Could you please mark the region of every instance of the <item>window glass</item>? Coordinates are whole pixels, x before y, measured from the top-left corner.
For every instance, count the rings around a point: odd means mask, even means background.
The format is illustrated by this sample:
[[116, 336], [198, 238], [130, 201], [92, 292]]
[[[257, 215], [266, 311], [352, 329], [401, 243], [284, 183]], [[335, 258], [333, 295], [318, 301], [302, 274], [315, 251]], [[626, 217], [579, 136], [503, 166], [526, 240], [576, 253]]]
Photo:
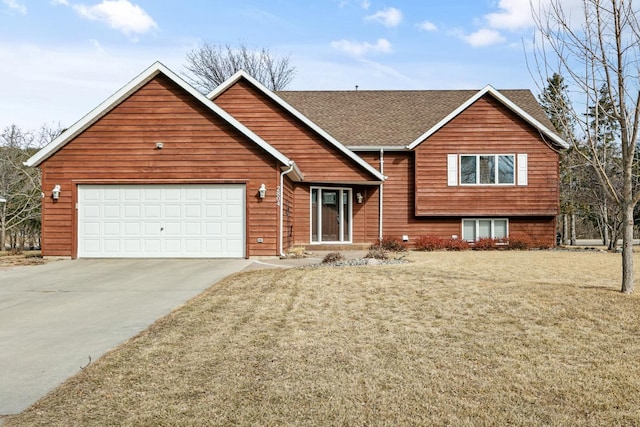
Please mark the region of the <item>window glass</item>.
[[501, 184], [515, 184], [515, 155], [460, 155], [460, 184], [478, 184], [482, 185]]
[[462, 184], [476, 184], [476, 156], [466, 156], [464, 155], [460, 157], [461, 180], [460, 180]]
[[495, 184], [495, 156], [479, 156], [480, 180], [480, 184]]
[[479, 220], [478, 223], [479, 223], [478, 230], [478, 238], [490, 238], [491, 236], [491, 220]]
[[475, 241], [482, 238], [490, 238], [499, 239], [508, 237], [508, 219], [466, 219], [462, 221], [463, 230], [462, 239], [469, 241]]
[[494, 220], [494, 238], [499, 239], [508, 237], [507, 236], [507, 221], [505, 220]]
[[351, 191], [347, 190], [343, 190], [343, 204], [342, 208], [343, 228], [343, 240], [347, 241], [351, 240], [351, 235], [350, 226], [351, 228], [350, 220], [351, 216], [349, 210], [350, 209]]
[[503, 184], [514, 184], [515, 180], [514, 155], [499, 155], [498, 179], [498, 183]]
[[474, 220], [464, 220], [463, 223], [463, 240], [471, 241], [475, 241], [476, 240], [475, 229], [476, 221]]
[[311, 194], [311, 203], [312, 205], [311, 210], [312, 222], [311, 220], [312, 226], [312, 242], [318, 242], [318, 223], [317, 219], [318, 215], [318, 206], [317, 202], [318, 198], [318, 189], [312, 189]]

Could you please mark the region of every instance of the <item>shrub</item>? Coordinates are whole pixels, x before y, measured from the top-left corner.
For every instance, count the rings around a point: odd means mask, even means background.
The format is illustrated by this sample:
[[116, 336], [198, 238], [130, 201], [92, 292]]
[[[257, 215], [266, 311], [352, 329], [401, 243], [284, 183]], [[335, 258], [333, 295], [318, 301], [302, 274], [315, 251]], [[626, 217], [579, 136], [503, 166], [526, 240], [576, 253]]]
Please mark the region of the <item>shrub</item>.
[[326, 255], [322, 261], [322, 263], [333, 263], [344, 260], [345, 259], [344, 255], [340, 252], [331, 252]]
[[508, 240], [509, 249], [516, 250], [527, 250], [534, 247], [534, 243], [530, 236], [526, 235], [511, 235]]
[[446, 250], [457, 251], [466, 250], [470, 248], [469, 242], [461, 239], [445, 238], [434, 236], [419, 236], [415, 241], [415, 249], [421, 251], [427, 251]]
[[370, 258], [384, 260], [390, 259], [388, 254], [387, 251], [381, 248], [373, 248], [369, 250], [369, 251], [365, 256], [364, 258]]
[[447, 250], [458, 251], [462, 251], [470, 249], [470, 245], [466, 240], [460, 239], [454, 239], [452, 238], [447, 241]]
[[378, 242], [373, 244], [369, 249], [381, 249], [393, 252], [402, 252], [407, 250], [407, 247], [399, 238], [387, 236]]
[[508, 240], [504, 239], [488, 238], [481, 238], [474, 242], [473, 247], [476, 250], [491, 250], [506, 249], [508, 248], [507, 244]]
[[423, 251], [431, 251], [442, 250], [447, 249], [448, 240], [440, 237], [434, 236], [420, 236], [415, 239], [414, 245], [416, 250]]

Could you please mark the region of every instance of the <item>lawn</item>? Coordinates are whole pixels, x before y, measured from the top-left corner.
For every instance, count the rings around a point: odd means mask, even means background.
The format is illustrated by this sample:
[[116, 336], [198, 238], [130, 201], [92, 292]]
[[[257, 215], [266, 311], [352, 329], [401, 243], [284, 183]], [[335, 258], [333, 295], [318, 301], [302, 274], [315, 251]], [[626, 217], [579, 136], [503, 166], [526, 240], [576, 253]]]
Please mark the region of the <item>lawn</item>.
[[410, 253], [408, 265], [311, 268], [254, 271], [232, 275], [82, 371], [24, 413], [5, 421], [7, 426], [38, 425], [450, 425], [640, 425], [640, 296], [619, 294], [620, 254], [558, 251]]

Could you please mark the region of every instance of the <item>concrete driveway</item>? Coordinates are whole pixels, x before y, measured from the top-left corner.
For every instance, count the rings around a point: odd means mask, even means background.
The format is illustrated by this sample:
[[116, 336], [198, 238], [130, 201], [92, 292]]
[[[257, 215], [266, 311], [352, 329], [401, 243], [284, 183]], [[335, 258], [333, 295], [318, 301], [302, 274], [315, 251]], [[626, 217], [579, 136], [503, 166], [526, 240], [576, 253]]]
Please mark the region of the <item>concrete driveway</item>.
[[201, 292], [224, 277], [248, 266], [252, 261], [240, 259], [224, 260], [196, 259], [174, 260], [103, 260], [64, 260], [37, 266], [11, 268], [0, 271], [0, 424], [3, 416], [21, 412], [87, 364], [90, 357], [94, 361], [111, 349], [145, 329], [156, 320]]

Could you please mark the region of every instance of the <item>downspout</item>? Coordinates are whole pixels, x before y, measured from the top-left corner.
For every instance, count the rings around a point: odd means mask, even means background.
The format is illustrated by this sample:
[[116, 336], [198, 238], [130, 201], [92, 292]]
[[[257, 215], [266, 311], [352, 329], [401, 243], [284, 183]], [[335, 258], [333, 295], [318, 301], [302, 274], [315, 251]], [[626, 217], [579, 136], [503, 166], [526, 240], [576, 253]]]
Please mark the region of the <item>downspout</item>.
[[283, 210], [284, 202], [283, 204], [284, 188], [284, 176], [294, 170], [294, 164], [290, 162], [289, 168], [286, 170], [281, 172], [280, 177], [279, 193], [277, 202], [280, 208], [279, 227], [279, 252], [281, 257], [286, 257], [283, 250]]
[[[383, 183], [380, 184], [379, 199], [379, 242], [381, 242], [383, 238]], [[384, 149], [380, 148], [380, 173], [384, 176]]]

